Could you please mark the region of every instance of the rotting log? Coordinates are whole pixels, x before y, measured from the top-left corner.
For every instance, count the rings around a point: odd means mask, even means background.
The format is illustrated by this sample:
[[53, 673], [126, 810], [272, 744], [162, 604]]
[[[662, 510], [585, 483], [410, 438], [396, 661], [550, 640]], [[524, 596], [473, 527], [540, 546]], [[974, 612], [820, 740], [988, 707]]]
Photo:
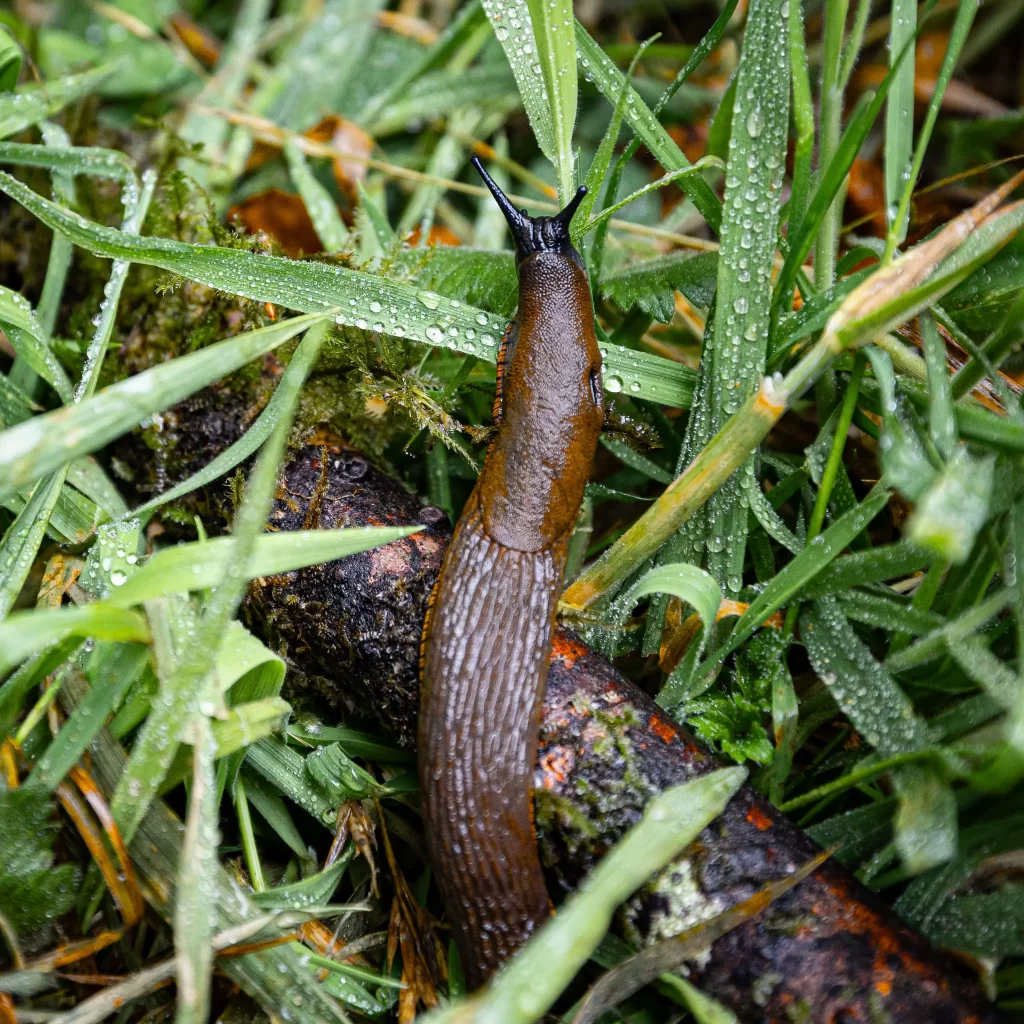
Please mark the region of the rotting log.
[[[294, 452], [283, 473], [269, 525], [272, 530], [421, 523], [428, 529], [383, 548], [251, 584], [246, 607], [250, 624], [287, 655], [295, 676], [335, 703], [373, 717], [408, 746], [415, 736], [419, 636], [427, 601], [450, 531], [445, 515], [426, 506], [331, 433], [321, 430]], [[757, 917], [719, 939], [690, 971], [693, 982], [732, 1009], [742, 1021], [869, 1022], [995, 1024], [1006, 1019], [984, 996], [968, 969], [930, 946], [839, 864], [831, 860]], [[663, 713], [643, 691], [562, 627], [553, 651], [541, 729], [536, 802], [538, 840], [552, 891], [571, 891], [594, 863], [640, 816], [652, 794], [717, 767], [717, 759]], [[744, 787], [721, 817], [681, 857], [623, 907], [619, 923], [626, 937], [642, 943], [668, 937], [753, 895], [764, 883], [787, 875], [819, 851], [814, 842], [750, 787]]]

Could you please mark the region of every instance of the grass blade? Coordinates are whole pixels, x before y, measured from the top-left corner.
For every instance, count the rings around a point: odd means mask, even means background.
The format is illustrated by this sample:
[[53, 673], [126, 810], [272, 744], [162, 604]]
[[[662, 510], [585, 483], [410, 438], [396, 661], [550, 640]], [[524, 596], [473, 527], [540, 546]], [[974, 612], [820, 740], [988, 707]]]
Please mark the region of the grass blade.
[[550, 111], [555, 165], [558, 176], [560, 196], [563, 204], [568, 202], [575, 191], [574, 159], [572, 141], [577, 105], [577, 60], [572, 0], [527, 0], [539, 64], [543, 78]]
[[542, 1017], [596, 947], [611, 921], [615, 908], [652, 874], [668, 864], [723, 810], [747, 776], [743, 768], [726, 768], [673, 788], [654, 798], [647, 806], [640, 822], [606, 855], [554, 918], [550, 919], [518, 955], [480, 995], [427, 1018], [430, 1024], [449, 1024], [470, 1020], [500, 1020], [507, 1024], [527, 1024]]
[[884, 666], [875, 660], [866, 646], [855, 634], [834, 598], [822, 598], [805, 608], [801, 615], [801, 635], [815, 670], [859, 733], [884, 757], [923, 750], [929, 744], [925, 722], [917, 716], [911, 703]]
[[167, 407], [289, 340], [324, 317], [312, 315], [283, 321], [215, 344], [207, 348], [159, 365], [100, 391], [88, 400], [25, 421], [0, 434], [0, 499], [9, 497], [67, 461], [96, 450], [131, 429], [148, 416]]
[[[235, 558], [233, 536], [223, 536], [200, 542], [180, 544], [165, 548], [155, 555], [108, 598], [108, 602], [118, 607], [126, 607], [169, 594], [203, 590], [216, 585]], [[290, 572], [311, 565], [331, 561], [405, 537], [424, 527], [374, 527], [294, 531], [262, 535], [255, 540], [249, 565], [244, 572], [247, 579]]]
[[[592, 82], [615, 108], [625, 88], [627, 95], [626, 117], [634, 131], [665, 170], [669, 172], [688, 169], [691, 164], [654, 114], [635, 90], [626, 81], [625, 77], [577, 20], [576, 25], [576, 40], [579, 62], [585, 77]], [[717, 230], [721, 214], [721, 205], [710, 186], [699, 177], [692, 181], [690, 198], [713, 229]]]
[[483, 0], [482, 6], [506, 55], [537, 143], [543, 154], [557, 167], [559, 155], [556, 124], [553, 117], [554, 105], [548, 90], [548, 75], [552, 69], [545, 69], [538, 61], [538, 34], [532, 22], [534, 4], [513, 0]]

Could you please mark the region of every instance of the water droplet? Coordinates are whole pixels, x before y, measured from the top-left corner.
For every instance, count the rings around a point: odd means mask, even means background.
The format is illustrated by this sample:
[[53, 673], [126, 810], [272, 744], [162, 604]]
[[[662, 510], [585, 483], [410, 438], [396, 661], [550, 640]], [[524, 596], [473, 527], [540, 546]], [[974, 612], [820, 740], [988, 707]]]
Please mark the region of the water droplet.
[[751, 138], [756, 138], [761, 134], [762, 128], [762, 120], [759, 109], [755, 108], [748, 116], [746, 120], [746, 129]]
[[623, 381], [618, 375], [611, 375], [604, 378], [604, 386], [606, 390], [612, 393], [618, 393], [622, 391], [623, 387]]
[[426, 328], [425, 334], [428, 340], [436, 344], [441, 344], [444, 340], [444, 335], [442, 329], [434, 324]]

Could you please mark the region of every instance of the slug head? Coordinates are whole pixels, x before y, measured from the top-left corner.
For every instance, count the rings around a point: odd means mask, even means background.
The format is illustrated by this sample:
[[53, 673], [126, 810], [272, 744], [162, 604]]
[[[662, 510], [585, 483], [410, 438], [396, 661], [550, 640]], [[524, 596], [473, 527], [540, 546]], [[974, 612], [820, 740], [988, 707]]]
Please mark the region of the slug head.
[[582, 271], [583, 267], [582, 259], [572, 244], [570, 236], [570, 223], [588, 190], [582, 185], [565, 208], [553, 217], [530, 217], [526, 210], [516, 210], [512, 203], [486, 171], [478, 157], [474, 156], [472, 162], [499, 206], [511, 230], [516, 248], [517, 264], [523, 262], [528, 256], [539, 253], [552, 253], [568, 256]]

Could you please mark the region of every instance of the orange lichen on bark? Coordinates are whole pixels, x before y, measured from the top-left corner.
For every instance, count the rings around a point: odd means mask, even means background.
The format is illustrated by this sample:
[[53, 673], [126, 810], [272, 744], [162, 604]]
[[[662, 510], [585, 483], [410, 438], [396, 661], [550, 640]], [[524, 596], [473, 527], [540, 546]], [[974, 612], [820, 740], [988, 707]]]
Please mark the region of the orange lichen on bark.
[[753, 825], [760, 831], [765, 831], [771, 828], [773, 824], [772, 819], [768, 817], [756, 804], [751, 806], [746, 815], [746, 820]]

